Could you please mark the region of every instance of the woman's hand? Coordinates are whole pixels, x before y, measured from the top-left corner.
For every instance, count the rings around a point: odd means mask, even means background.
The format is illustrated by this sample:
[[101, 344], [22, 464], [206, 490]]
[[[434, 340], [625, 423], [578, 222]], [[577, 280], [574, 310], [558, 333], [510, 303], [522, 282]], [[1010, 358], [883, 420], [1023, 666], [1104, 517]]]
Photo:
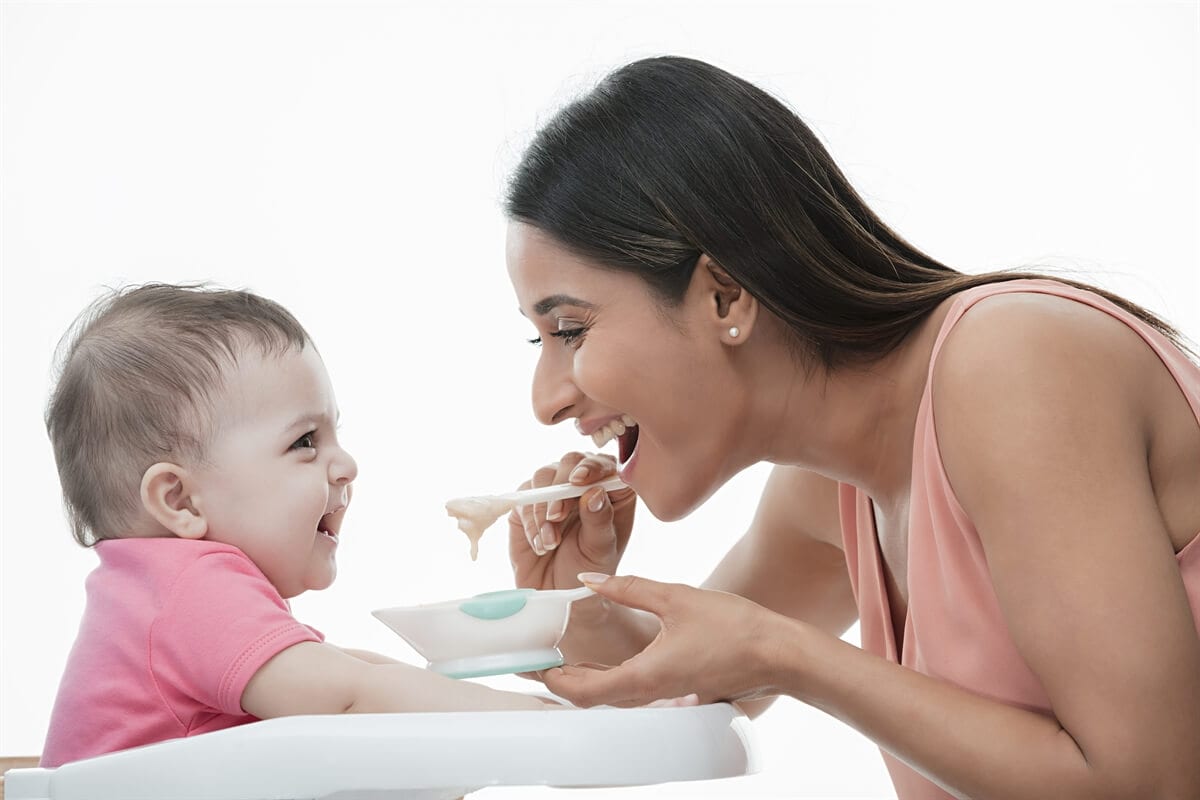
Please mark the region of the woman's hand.
[[[614, 572], [629, 541], [637, 497], [631, 488], [609, 492], [596, 488], [575, 499], [519, 507], [509, 514], [509, 550], [517, 587], [540, 589], [560, 589], [580, 586], [577, 575], [582, 572]], [[557, 463], [539, 469], [530, 481], [522, 484], [521, 489], [568, 482], [579, 485], [595, 484], [616, 474], [616, 462], [611, 456], [570, 452]]]
[[751, 699], [778, 694], [779, 665], [773, 663], [773, 653], [781, 637], [788, 635], [788, 624], [798, 624], [737, 595], [626, 576], [582, 575], [583, 582], [611, 602], [650, 612], [662, 621], [659, 635], [643, 651], [616, 667], [588, 664], [570, 665], [541, 672], [542, 681], [554, 693], [584, 707], [596, 705], [639, 706], [660, 699], [696, 695], [700, 703]]

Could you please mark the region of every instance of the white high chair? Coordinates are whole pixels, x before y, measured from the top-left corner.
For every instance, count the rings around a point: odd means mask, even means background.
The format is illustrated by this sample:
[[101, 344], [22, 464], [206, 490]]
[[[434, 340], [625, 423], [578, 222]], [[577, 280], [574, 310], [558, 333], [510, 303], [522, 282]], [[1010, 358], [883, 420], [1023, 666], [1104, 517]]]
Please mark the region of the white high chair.
[[756, 772], [749, 739], [749, 722], [728, 703], [682, 708], [655, 708], [302, 716], [278, 718], [105, 755], [49, 769], [14, 769], [3, 776], [6, 800], [447, 800], [490, 786], [616, 787], [734, 777]]

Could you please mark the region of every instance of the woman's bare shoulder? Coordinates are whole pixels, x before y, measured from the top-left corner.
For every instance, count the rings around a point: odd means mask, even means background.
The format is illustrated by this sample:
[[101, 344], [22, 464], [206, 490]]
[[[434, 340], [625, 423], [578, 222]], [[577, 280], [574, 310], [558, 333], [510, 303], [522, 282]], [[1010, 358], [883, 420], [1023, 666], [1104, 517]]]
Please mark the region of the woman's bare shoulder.
[[990, 296], [976, 302], [958, 321], [946, 337], [935, 366], [933, 390], [935, 395], [952, 393], [961, 399], [970, 399], [970, 387], [978, 386], [981, 392], [1008, 389], [1008, 395], [1029, 381], [1035, 384], [1045, 383], [1038, 375], [1072, 376], [1080, 389], [1106, 388], [1108, 397], [1132, 397], [1131, 381], [1163, 366], [1138, 333], [1121, 320], [1097, 308], [1056, 294], [1016, 292]]
[[1161, 383], [1163, 364], [1135, 330], [1111, 314], [1059, 295], [1012, 293], [983, 298], [968, 310], [947, 335], [932, 371], [931, 393], [936, 433], [943, 464], [960, 501], [981, 512], [1006, 492], [1018, 493], [1059, 484], [1063, 470], [1099, 469], [1098, 462], [1143, 462], [1154, 409], [1146, 388]]

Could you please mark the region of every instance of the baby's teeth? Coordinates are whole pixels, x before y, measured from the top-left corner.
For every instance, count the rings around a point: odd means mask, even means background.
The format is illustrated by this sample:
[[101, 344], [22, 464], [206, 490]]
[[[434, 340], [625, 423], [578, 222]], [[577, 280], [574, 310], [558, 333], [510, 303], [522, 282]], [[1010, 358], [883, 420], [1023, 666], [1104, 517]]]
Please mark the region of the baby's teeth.
[[621, 421], [626, 429], [636, 426], [635, 420], [628, 414], [624, 414], [621, 418]]

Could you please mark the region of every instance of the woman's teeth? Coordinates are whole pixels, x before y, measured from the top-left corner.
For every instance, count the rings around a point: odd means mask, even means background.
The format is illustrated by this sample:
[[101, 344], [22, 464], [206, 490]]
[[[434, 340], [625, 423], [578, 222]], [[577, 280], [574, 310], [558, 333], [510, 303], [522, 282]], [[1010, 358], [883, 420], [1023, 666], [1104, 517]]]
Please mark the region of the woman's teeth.
[[634, 419], [627, 414], [623, 414], [620, 418], [615, 419], [608, 423], [602, 428], [592, 433], [591, 436], [596, 447], [602, 447], [610, 441], [624, 433], [629, 428], [637, 424]]

